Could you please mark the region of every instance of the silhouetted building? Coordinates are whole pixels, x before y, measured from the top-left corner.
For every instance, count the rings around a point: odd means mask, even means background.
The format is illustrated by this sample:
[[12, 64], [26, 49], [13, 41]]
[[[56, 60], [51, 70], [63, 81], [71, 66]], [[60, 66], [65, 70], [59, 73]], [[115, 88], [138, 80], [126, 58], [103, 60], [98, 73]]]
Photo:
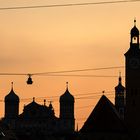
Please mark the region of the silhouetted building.
[[79, 138], [77, 139], [84, 140], [127, 140], [125, 139], [129, 140], [129, 138], [127, 130], [118, 112], [115, 107], [108, 98], [104, 95], [100, 98], [100, 99], [95, 107], [84, 124], [79, 133]]
[[12, 87], [11, 91], [5, 98], [5, 116], [3, 120], [3, 122], [7, 123], [15, 133], [19, 140], [37, 140], [41, 139], [46, 140], [58, 140], [65, 139], [73, 135], [75, 126], [74, 127], [75, 122], [74, 117], [74, 98], [70, 93], [68, 89], [68, 84], [67, 82], [67, 87], [65, 92], [60, 98], [60, 118], [56, 117], [55, 114], [54, 109], [51, 102], [47, 107], [46, 102], [46, 100], [44, 100], [44, 105], [41, 105], [36, 102], [34, 97], [32, 102], [25, 106], [24, 107], [23, 111], [20, 115], [18, 114], [19, 106], [19, 97], [15, 94], [13, 88], [13, 84]]
[[139, 37], [139, 31], [136, 26], [136, 20], [134, 20], [134, 26], [131, 30], [130, 45], [130, 46], [129, 50], [125, 53], [125, 57], [126, 61], [125, 60], [126, 70], [126, 104], [125, 121], [130, 131], [134, 133], [135, 137], [135, 139], [140, 139], [140, 54]]
[[8, 125], [4, 123], [0, 120], [0, 140], [17, 140], [17, 136], [16, 138], [15, 133], [13, 133], [13, 132]]
[[107, 97], [103, 95], [93, 110], [88, 118], [79, 132], [78, 140], [121, 140], [139, 140], [140, 138], [140, 85], [140, 56], [139, 35], [139, 31], [136, 26], [136, 20], [134, 20], [134, 26], [131, 30], [130, 43], [130, 47], [128, 51], [125, 54], [126, 61], [125, 62], [125, 71], [126, 69], [125, 76], [125, 88], [122, 84], [122, 80], [120, 75], [119, 78], [119, 82], [117, 86], [115, 88], [115, 105], [111, 103]]
[[125, 105], [125, 88], [122, 84], [122, 79], [120, 74], [119, 78], [119, 82], [117, 86], [115, 88], [115, 106], [120, 115], [121, 118], [124, 119]]
[[62, 124], [64, 128], [67, 132], [68, 127], [70, 129], [68, 130], [73, 132], [75, 127], [75, 123], [74, 112], [74, 99], [73, 95], [71, 95], [68, 89], [68, 84], [67, 82], [67, 87], [65, 92], [62, 96], [61, 94], [60, 101], [60, 117]]
[[5, 97], [5, 101], [4, 99], [5, 103], [5, 118], [8, 119], [14, 119], [18, 117], [19, 111], [19, 97], [14, 93], [13, 88], [13, 84], [12, 82], [12, 87], [10, 93], [6, 96]]
[[[125, 54], [126, 61], [125, 62], [125, 88], [122, 84], [122, 79], [120, 74], [118, 84], [115, 88], [115, 105], [104, 95], [102, 96], [84, 124], [78, 133], [78, 135], [75, 135], [74, 130], [75, 126], [74, 109], [74, 98], [71, 94], [68, 89], [68, 82], [65, 93], [60, 97], [60, 114], [59, 118], [55, 116], [54, 110], [52, 105], [50, 102], [49, 106], [46, 106], [46, 101], [44, 101], [44, 105], [41, 105], [35, 102], [35, 97], [32, 102], [24, 107], [23, 113], [18, 114], [19, 104], [19, 97], [14, 93], [13, 88], [13, 84], [11, 91], [5, 98], [5, 116], [3, 122], [7, 123], [13, 130], [16, 134], [20, 140], [53, 140], [72, 140], [76, 139], [81, 140], [139, 140], [140, 138], [140, 56], [139, 35], [139, 31], [136, 26], [136, 20], [134, 20], [134, 26], [131, 30], [130, 43], [130, 48]], [[1, 129], [0, 132], [4, 132]]]

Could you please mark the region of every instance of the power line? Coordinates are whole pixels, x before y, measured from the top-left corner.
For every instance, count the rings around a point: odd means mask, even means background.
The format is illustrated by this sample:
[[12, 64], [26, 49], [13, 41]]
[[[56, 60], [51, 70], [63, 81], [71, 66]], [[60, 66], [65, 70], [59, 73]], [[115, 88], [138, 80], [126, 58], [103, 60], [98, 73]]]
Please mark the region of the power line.
[[98, 2], [84, 3], [74, 3], [62, 4], [58, 4], [46, 5], [42, 5], [28, 6], [19, 6], [15, 7], [17, 6], [13, 7], [1, 7], [0, 10], [12, 10], [27, 9], [32, 9], [43, 8], [47, 8], [60, 7], [64, 7], [79, 6], [85, 6], [92, 5], [96, 5], [103, 4], [101, 5], [106, 4], [110, 4], [123, 3], [138, 2], [140, 1], [140, 0], [119, 0], [117, 1], [104, 1]]
[[[61, 74], [57, 75], [56, 74], [54, 75], [43, 75], [41, 76], [46, 76], [59, 77], [96, 77], [109, 78], [115, 78], [119, 76], [111, 75], [59, 75]], [[125, 76], [120, 76], [123, 77]]]
[[124, 68], [124, 66], [116, 66], [112, 67], [106, 67], [94, 68], [80, 69], [73, 70], [59, 71], [50, 72], [36, 73], [31, 74], [33, 75], [44, 75], [49, 74], [62, 73], [67, 73], [80, 72], [90, 71], [103, 70], [113, 69]]
[[[92, 93], [87, 93], [77, 94], [74, 96], [79, 96], [83, 95], [81, 96], [86, 95], [94, 95], [92, 94], [97, 95], [99, 95], [100, 93], [100, 95], [104, 93], [102, 92], [90, 92]], [[110, 95], [110, 93], [114, 93], [116, 91], [105, 91], [104, 95], [105, 94], [106, 96], [109, 92]]]
[[[97, 96], [92, 96], [80, 97], [74, 99], [79, 99], [77, 100], [82, 99], [97, 99], [95, 98], [102, 96], [100, 95], [95, 95]], [[115, 95], [109, 94], [107, 95], [111, 96], [109, 95], [113, 96]], [[113, 97], [112, 96], [112, 98], [113, 98]]]
[[[49, 75], [51, 74], [64, 73], [69, 73], [80, 72], [93, 71], [100, 70], [104, 70], [115, 69], [124, 68], [124, 66], [116, 66], [112, 67], [107, 67], [93, 68], [77, 69], [71, 70], [57, 71], [44, 72], [38, 73], [0, 73], [1, 76], [7, 76], [5, 75], [10, 76], [14, 76], [18, 75], [16, 76], [23, 75], [29, 75], [34, 76], [32, 75], [46, 76], [44, 75], [49, 76], [47, 75], [54, 76], [54, 75]], [[56, 75], [55, 76], [59, 76], [61, 75]]]
[[[92, 92], [90, 93], [86, 93], [78, 94], [74, 95], [76, 100], [79, 99], [86, 99], [95, 98], [101, 96], [103, 93], [104, 92]], [[35, 99], [38, 103], [39, 100], [43, 100], [41, 102], [45, 99], [47, 99], [47, 101], [51, 101], [50, 100], [52, 101], [57, 100], [58, 102], [58, 98], [61, 96], [49, 96], [47, 97], [36, 97]], [[107, 96], [114, 95], [112, 93], [116, 92], [114, 91], [105, 91], [104, 95], [105, 94]], [[24, 102], [33, 100], [33, 98], [21, 98], [20, 101]], [[5, 100], [0, 100], [0, 102], [3, 102]], [[89, 95], [91, 96], [88, 96]]]

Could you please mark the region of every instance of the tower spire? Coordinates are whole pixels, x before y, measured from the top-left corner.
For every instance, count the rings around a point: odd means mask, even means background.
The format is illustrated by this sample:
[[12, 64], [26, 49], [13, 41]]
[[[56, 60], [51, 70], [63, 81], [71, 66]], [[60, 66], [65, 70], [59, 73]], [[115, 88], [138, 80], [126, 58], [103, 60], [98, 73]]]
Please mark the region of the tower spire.
[[35, 97], [33, 97], [33, 102], [35, 102]]
[[46, 106], [46, 99], [44, 99], [44, 106]]
[[136, 26], [136, 18], [134, 18], [134, 26]]
[[66, 90], [68, 90], [68, 82], [66, 82]]
[[13, 90], [13, 82], [11, 82], [11, 90]]
[[121, 72], [119, 72], [119, 83], [120, 85], [122, 80], [121, 76]]

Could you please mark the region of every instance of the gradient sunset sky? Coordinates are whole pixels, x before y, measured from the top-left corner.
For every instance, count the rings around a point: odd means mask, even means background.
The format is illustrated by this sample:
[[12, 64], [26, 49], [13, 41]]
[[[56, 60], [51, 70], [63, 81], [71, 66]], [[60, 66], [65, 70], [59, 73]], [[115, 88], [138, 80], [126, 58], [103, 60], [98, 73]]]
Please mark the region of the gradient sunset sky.
[[[132, 2], [130, 3], [104, 4], [98, 5], [79, 6], [67, 7], [57, 7], [49, 8], [31, 9], [9, 10], [0, 10], [0, 73], [35, 73], [53, 71], [58, 71], [78, 69], [98, 68], [103, 67], [124, 66], [124, 53], [129, 49], [130, 35], [130, 31], [134, 24], [134, 19], [136, 16], [137, 22], [137, 27], [140, 28], [140, 2]], [[14, 92], [22, 99], [27, 99], [25, 100], [21, 100], [20, 107], [20, 112], [22, 112], [24, 103], [26, 105], [31, 101], [34, 96], [41, 105], [45, 96], [48, 102], [51, 99], [57, 116], [59, 116], [59, 98], [49, 98], [52, 96], [58, 96], [58, 97], [64, 93], [66, 88], [66, 82], [69, 82], [69, 90], [76, 98], [81, 97], [82, 96], [77, 94], [83, 94], [100, 92], [100, 94], [92, 94], [93, 98], [77, 99], [75, 101], [75, 118], [80, 127], [86, 119], [102, 94], [102, 90], [109, 91], [114, 91], [114, 87], [118, 84], [118, 78], [108, 78], [86, 77], [38, 76], [33, 76], [33, 85], [26, 85], [27, 76], [0, 76], [0, 117], [3, 117], [4, 113], [4, 106], [3, 102], [4, 98], [11, 90], [11, 82], [14, 82]], [[15, 1], [7, 0], [0, 0], [0, 7], [30, 6], [35, 5], [63, 4], [70, 3], [93, 2], [100, 2], [97, 0], [68, 0], [66, 1], [62, 0], [50, 0], [52, 1], [44, 0], [37, 0], [35, 1], [31, 0], [25, 1], [13, 0]], [[118, 76], [120, 71], [125, 76], [124, 69], [114, 69], [110, 70], [105, 70], [85, 72], [77, 72], [71, 74], [109, 75]], [[106, 95], [114, 103], [114, 92], [111, 92], [112, 95]], [[123, 86], [125, 82], [123, 77]]]

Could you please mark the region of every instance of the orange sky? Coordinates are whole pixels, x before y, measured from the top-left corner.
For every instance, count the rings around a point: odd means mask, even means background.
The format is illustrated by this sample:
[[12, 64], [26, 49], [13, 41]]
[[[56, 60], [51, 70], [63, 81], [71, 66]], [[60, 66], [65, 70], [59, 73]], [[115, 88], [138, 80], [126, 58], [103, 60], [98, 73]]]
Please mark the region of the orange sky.
[[[117, 66], [124, 65], [124, 54], [129, 47], [130, 30], [133, 26], [133, 20], [135, 16], [137, 19], [137, 26], [140, 27], [140, 17], [139, 12], [140, 2], [133, 3], [128, 3], [84, 6], [48, 8], [36, 9], [8, 10], [0, 11], [0, 49], [1, 47], [0, 56], [0, 72], [19, 73], [31, 73], [53, 71], [80, 69], [91, 68]], [[3, 100], [5, 95], [7, 95], [10, 90], [12, 80], [14, 83], [14, 89], [21, 99], [25, 98], [59, 96], [65, 92], [66, 82], [68, 80], [70, 92], [74, 95], [94, 92], [113, 91], [118, 82], [118, 78], [97, 78], [93, 77], [88, 78], [76, 77], [60, 77], [34, 76], [33, 78], [34, 84], [30, 86], [26, 85], [27, 76], [0, 76], [0, 99]], [[86, 119], [96, 103], [99, 100], [100, 96], [95, 96], [95, 98], [89, 99], [80, 99], [75, 101], [75, 114], [76, 122], [80, 127]], [[62, 0], [58, 1], [54, 0], [49, 1], [41, 0], [43, 1], [37, 0], [35, 1], [31, 0], [27, 1], [23, 0], [22, 1], [14, 0], [14, 2], [10, 0], [0, 0], [0, 7], [19, 6], [39, 5], [56, 4], [64, 4], [66, 2]], [[93, 71], [84, 73], [72, 73], [75, 74], [80, 74], [118, 75], [119, 71], [122, 71], [122, 75], [124, 75], [124, 69], [112, 69], [114, 70]], [[59, 103], [58, 97], [53, 103], [57, 116], [59, 116]], [[94, 0], [85, 1], [83, 0], [67, 0], [68, 3], [89, 2], [99, 2]], [[2, 101], [0, 104], [0, 116], [2, 117], [4, 113], [4, 106]], [[28, 103], [32, 100], [21, 101], [20, 112], [22, 111], [23, 105]], [[112, 100], [113, 102], [113, 96], [108, 96]], [[40, 103], [43, 104], [43, 98]]]

